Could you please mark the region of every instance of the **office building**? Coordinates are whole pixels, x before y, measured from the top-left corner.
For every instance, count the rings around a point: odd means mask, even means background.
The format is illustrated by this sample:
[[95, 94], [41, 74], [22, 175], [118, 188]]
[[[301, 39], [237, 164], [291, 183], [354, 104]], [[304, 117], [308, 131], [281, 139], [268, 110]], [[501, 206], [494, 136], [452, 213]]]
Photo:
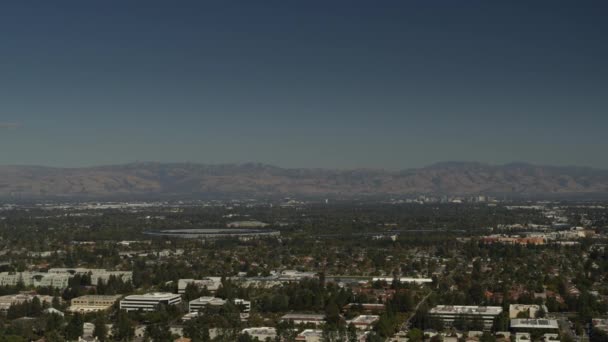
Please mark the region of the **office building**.
[[141, 295], [131, 295], [126, 297], [120, 301], [120, 309], [128, 311], [156, 311], [160, 305], [175, 305], [181, 303], [181, 297], [179, 294], [165, 293], [148, 293]]
[[442, 320], [443, 324], [448, 327], [451, 327], [455, 319], [461, 319], [469, 321], [479, 320], [483, 321], [483, 325], [486, 330], [491, 328], [496, 317], [502, 313], [502, 307], [494, 306], [458, 306], [438, 305], [429, 311], [430, 316]]
[[110, 309], [116, 302], [122, 296], [118, 295], [86, 295], [72, 299], [71, 306], [67, 310], [71, 312], [87, 313], [90, 312], [105, 311]]
[[181, 294], [185, 293], [186, 287], [190, 284], [197, 286], [200, 289], [206, 288], [209, 291], [213, 293], [218, 289], [221, 284], [221, 277], [208, 277], [200, 279], [178, 279], [178, 293]]

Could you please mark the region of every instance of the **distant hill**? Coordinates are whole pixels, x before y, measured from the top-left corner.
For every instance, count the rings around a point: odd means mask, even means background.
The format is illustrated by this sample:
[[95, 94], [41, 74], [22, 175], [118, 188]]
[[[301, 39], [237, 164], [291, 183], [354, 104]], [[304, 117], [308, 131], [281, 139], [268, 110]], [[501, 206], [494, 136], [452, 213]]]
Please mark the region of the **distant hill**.
[[0, 197], [23, 198], [77, 197], [98, 198], [146, 196], [166, 197], [205, 196], [283, 196], [294, 195], [317, 196], [340, 196], [347, 197], [373, 195], [393, 196], [421, 194], [442, 194], [461, 195], [478, 194], [511, 195], [555, 195], [608, 194], [608, 171], [589, 168], [542, 166], [519, 163], [500, 165], [464, 162], [445, 162], [422, 168], [394, 171], [364, 169], [346, 170], [312, 169], [289, 169], [254, 163], [240, 164], [210, 165], [183, 163], [141, 163], [83, 168], [59, 168], [28, 166], [0, 166]]

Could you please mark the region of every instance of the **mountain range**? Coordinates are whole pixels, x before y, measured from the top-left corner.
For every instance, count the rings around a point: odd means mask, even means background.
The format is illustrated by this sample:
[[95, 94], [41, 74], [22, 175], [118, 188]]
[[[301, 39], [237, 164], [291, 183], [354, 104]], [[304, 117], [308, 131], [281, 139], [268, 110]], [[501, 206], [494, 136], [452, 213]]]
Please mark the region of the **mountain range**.
[[0, 198], [46, 198], [69, 197], [99, 198], [140, 197], [208, 197], [219, 196], [226, 197], [249, 196], [259, 197], [276, 196], [329, 196], [348, 197], [371, 196], [401, 196], [422, 194], [445, 195], [471, 195], [475, 194], [525, 196], [546, 195], [559, 196], [608, 194], [608, 170], [579, 167], [544, 166], [521, 163], [494, 165], [471, 162], [444, 162], [421, 168], [393, 171], [370, 169], [341, 170], [302, 168], [283, 168], [257, 163], [210, 165], [187, 163], [165, 163], [146, 162], [118, 165], [76, 168], [58, 168], [35, 166], [0, 166]]

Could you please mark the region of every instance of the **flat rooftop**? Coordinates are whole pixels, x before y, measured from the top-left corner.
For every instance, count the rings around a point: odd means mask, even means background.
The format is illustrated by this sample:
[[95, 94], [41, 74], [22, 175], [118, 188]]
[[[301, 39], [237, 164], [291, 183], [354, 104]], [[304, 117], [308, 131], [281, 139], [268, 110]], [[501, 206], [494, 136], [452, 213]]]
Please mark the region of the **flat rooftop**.
[[530, 329], [559, 329], [559, 326], [557, 320], [545, 319], [511, 319], [511, 328]]
[[379, 316], [377, 315], [359, 315], [351, 320], [352, 323], [355, 324], [372, 324], [378, 320], [379, 320]]
[[295, 313], [291, 313], [285, 315], [280, 318], [283, 320], [308, 320], [315, 321], [325, 320], [325, 315], [323, 314], [305, 314]]
[[439, 305], [432, 308], [429, 312], [432, 314], [460, 315], [499, 315], [503, 311], [502, 307], [496, 306], [459, 306], [443, 305]]
[[212, 305], [216, 305], [220, 306], [225, 304], [226, 300], [216, 297], [211, 297], [205, 296], [193, 300], [188, 303], [193, 304]]
[[180, 297], [180, 295], [171, 293], [153, 292], [155, 293], [148, 293], [140, 295], [130, 295], [124, 298], [126, 300], [165, 300], [172, 299], [176, 297]]

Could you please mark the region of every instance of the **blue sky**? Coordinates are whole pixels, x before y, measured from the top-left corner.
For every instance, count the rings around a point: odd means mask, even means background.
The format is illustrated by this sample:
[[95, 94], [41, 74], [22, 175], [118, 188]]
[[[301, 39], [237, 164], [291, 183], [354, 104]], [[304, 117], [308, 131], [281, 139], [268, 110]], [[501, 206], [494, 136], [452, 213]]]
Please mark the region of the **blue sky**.
[[61, 166], [80, 166], [145, 161], [181, 161], [216, 163], [257, 161], [286, 167], [375, 168], [397, 169], [424, 166], [438, 161], [466, 160], [496, 163], [523, 161], [542, 164], [581, 165], [607, 168], [608, 129], [608, 6], [602, 1], [561, 2], [419, 1], [54, 1], [4, 1], [0, 6], [0, 164], [31, 164]]

